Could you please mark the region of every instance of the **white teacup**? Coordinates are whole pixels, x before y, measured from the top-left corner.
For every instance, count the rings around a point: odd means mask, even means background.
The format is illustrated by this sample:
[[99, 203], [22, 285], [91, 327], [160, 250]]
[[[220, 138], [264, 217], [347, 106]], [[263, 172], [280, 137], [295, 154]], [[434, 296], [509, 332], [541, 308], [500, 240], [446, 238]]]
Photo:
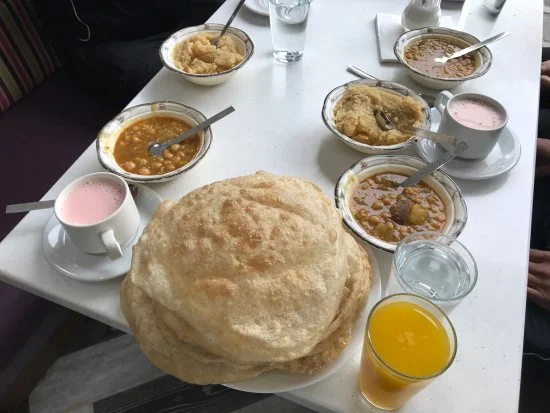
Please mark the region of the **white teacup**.
[[112, 259], [120, 258], [123, 254], [122, 249], [126, 244], [133, 240], [137, 233], [139, 227], [140, 217], [138, 210], [127, 183], [120, 177], [110, 173], [100, 172], [83, 176], [71, 182], [64, 188], [56, 199], [54, 207], [55, 215], [68, 234], [75, 246], [82, 252], [96, 254], [106, 253]]
[[458, 141], [465, 141], [469, 148], [458, 153], [456, 157], [468, 159], [478, 159], [486, 157], [493, 149], [498, 141], [508, 121], [508, 115], [504, 106], [497, 101], [487, 96], [473, 93], [466, 93], [454, 95], [447, 91], [442, 91], [436, 96], [435, 107], [443, 116], [437, 132], [457, 137]]

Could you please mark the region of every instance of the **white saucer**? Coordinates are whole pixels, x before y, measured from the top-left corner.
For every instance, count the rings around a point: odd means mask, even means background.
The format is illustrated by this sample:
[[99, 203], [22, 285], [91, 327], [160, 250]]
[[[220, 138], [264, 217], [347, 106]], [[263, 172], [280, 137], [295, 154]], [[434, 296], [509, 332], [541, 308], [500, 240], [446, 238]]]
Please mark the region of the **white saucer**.
[[126, 274], [130, 268], [132, 251], [132, 246], [136, 243], [156, 208], [162, 201], [161, 195], [142, 185], [137, 185], [140, 190], [135, 200], [140, 214], [140, 223], [138, 231], [134, 239], [123, 248], [123, 257], [112, 261], [105, 255], [94, 255], [81, 252], [74, 245], [53, 212], [46, 224], [43, 236], [43, 250], [48, 263], [57, 271], [71, 278], [87, 282], [97, 282], [109, 280]]
[[[519, 140], [513, 130], [507, 125], [495, 147], [486, 158], [478, 160], [455, 159], [439, 169], [454, 177], [469, 180], [480, 180], [492, 178], [507, 172], [513, 168], [519, 160], [521, 153], [521, 148]], [[430, 162], [441, 156], [443, 152], [443, 148], [431, 140], [423, 139], [419, 139], [416, 146], [418, 154], [426, 161]], [[432, 130], [437, 131], [441, 118], [439, 111], [434, 108], [431, 110], [432, 124]]]
[[266, 16], [269, 16], [269, 1], [267, 0], [246, 0], [244, 4], [244, 6], [254, 13]]

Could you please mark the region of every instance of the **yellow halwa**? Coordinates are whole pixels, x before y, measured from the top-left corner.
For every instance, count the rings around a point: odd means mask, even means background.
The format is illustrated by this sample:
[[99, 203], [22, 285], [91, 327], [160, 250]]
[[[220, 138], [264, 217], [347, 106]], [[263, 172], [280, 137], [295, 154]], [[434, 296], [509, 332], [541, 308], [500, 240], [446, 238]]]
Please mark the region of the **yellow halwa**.
[[175, 46], [172, 55], [175, 65], [179, 68], [188, 73], [195, 74], [214, 74], [229, 70], [242, 62], [244, 57], [238, 46], [236, 41], [232, 36], [224, 35], [219, 41], [217, 47], [210, 42], [220, 35], [216, 33], [205, 33], [194, 36], [179, 43]]
[[348, 88], [342, 97], [336, 104], [333, 111], [333, 119], [338, 131], [359, 142], [375, 146], [396, 144], [406, 141], [411, 138], [410, 134], [404, 133], [396, 129], [388, 131], [384, 131], [378, 126], [374, 113], [376, 109], [384, 111], [392, 121], [398, 126], [421, 127], [424, 119], [421, 104], [412, 97], [398, 95], [379, 88], [365, 85], [358, 85]]

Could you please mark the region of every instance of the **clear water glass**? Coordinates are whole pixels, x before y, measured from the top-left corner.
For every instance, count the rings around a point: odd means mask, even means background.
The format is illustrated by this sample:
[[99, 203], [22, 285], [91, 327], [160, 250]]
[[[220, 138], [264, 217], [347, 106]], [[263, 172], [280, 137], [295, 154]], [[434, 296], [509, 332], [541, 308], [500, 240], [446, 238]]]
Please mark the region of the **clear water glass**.
[[449, 235], [436, 232], [421, 232], [411, 234], [402, 240], [397, 246], [393, 258], [390, 276], [386, 292], [387, 295], [405, 292], [418, 295], [429, 300], [443, 309], [448, 313], [470, 293], [476, 284], [478, 275], [477, 266], [472, 255], [465, 246]]
[[285, 63], [298, 61], [302, 58], [305, 46], [307, 21], [311, 0], [269, 0], [269, 11], [273, 50], [273, 55], [276, 60]]

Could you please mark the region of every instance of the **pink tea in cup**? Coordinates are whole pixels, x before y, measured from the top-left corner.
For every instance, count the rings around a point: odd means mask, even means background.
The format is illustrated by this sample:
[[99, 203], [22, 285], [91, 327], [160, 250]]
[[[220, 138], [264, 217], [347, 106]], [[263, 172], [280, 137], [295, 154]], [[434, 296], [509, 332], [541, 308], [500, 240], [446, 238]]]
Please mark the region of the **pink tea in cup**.
[[125, 189], [116, 183], [106, 179], [96, 179], [81, 184], [72, 189], [67, 195], [60, 208], [61, 217], [68, 225], [90, 225], [98, 223], [111, 215], [119, 209], [125, 197]]
[[489, 103], [478, 99], [468, 98], [460, 98], [458, 99], [453, 99], [449, 108], [454, 119], [463, 125], [478, 130], [491, 130], [496, 129], [502, 125], [505, 120], [505, 116], [500, 110]]

